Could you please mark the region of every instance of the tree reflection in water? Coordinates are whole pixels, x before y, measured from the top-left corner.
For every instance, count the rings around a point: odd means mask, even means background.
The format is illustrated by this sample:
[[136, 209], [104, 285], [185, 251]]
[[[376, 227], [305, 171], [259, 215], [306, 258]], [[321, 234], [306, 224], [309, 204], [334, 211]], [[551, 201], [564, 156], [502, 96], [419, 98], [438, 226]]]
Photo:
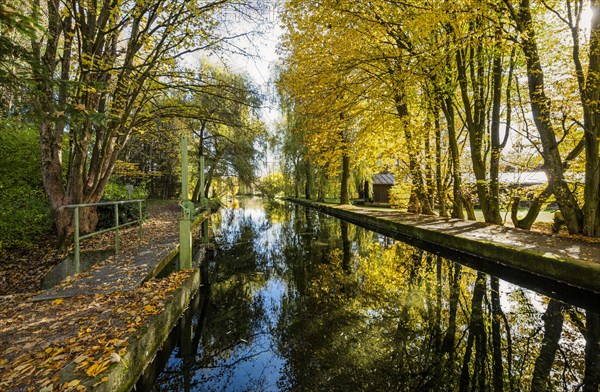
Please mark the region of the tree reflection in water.
[[375, 390], [426, 391], [430, 390], [489, 391], [597, 391], [600, 374], [600, 319], [597, 314], [542, 295], [419, 249], [301, 207], [279, 203], [265, 203], [252, 199], [241, 201], [239, 209], [223, 209], [213, 221], [217, 247], [215, 258], [209, 265], [210, 287], [182, 319], [172, 338], [174, 348], [165, 347], [164, 361], [155, 364], [161, 373], [150, 367], [137, 389], [174, 390], [267, 390], [332, 391]]

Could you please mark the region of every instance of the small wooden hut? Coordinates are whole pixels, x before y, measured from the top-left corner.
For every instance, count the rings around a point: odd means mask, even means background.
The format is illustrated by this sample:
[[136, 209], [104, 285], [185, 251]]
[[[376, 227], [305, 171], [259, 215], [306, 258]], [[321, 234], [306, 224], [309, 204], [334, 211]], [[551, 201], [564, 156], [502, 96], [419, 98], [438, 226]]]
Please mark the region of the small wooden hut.
[[373, 196], [373, 202], [380, 203], [389, 203], [389, 192], [391, 188], [395, 183], [395, 179], [393, 174], [381, 173], [372, 176]]

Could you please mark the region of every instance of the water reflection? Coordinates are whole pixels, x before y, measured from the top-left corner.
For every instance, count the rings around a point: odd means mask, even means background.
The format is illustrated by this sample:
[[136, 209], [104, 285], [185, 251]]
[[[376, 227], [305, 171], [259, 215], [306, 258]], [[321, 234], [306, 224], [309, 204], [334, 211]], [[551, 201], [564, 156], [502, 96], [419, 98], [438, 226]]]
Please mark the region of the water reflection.
[[442, 257], [298, 206], [273, 203], [265, 204], [253, 199], [241, 201], [240, 208], [223, 209], [213, 222], [217, 245], [214, 260], [208, 265], [211, 287], [197, 298], [153, 368], [149, 369], [138, 385], [138, 390], [266, 391], [271, 390], [325, 391], [374, 390], [424, 391], [431, 390], [469, 391], [564, 390], [598, 391], [600, 372], [600, 319], [597, 314], [542, 295], [503, 280], [452, 262]]

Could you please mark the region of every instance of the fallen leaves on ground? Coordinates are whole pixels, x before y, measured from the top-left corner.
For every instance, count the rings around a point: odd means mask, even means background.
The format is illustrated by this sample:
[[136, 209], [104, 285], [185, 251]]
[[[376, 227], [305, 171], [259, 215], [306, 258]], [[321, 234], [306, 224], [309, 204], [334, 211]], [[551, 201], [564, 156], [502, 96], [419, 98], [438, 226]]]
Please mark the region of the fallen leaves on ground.
[[[191, 271], [180, 271], [160, 280], [153, 280], [132, 291], [69, 298], [59, 301], [32, 302], [31, 297], [21, 296], [10, 297], [0, 315], [0, 389], [46, 391], [69, 390], [76, 391], [87, 389], [80, 380], [86, 377], [95, 377], [98, 384], [107, 381], [102, 376], [111, 365], [120, 362], [127, 352], [130, 339], [136, 336], [146, 321], [163, 310], [166, 302], [177, 288], [190, 276]], [[74, 368], [76, 379], [60, 385], [61, 369], [70, 365]]]

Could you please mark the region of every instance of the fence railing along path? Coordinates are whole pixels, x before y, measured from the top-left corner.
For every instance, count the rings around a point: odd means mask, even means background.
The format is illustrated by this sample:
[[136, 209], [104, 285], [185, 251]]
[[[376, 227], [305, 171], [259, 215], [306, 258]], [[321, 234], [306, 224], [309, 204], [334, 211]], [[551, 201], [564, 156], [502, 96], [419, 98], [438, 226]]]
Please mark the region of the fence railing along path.
[[[180, 217], [179, 209], [173, 205], [174, 209], [169, 218], [170, 222], [166, 226], [167, 230], [163, 230], [159, 236], [154, 236], [151, 240], [140, 237], [140, 247], [119, 253], [93, 266], [87, 271], [74, 275], [58, 285], [45, 291], [32, 299], [36, 301], [71, 297], [84, 294], [106, 293], [120, 291], [129, 291], [137, 287], [160, 272], [163, 268], [177, 257], [179, 250], [179, 233], [177, 229], [177, 222]], [[117, 216], [114, 227], [82, 236], [78, 236], [80, 240], [102, 233], [116, 231], [115, 240], [115, 248], [119, 248], [119, 229], [140, 222], [140, 236], [142, 235], [142, 222], [134, 221], [119, 225]], [[193, 224], [194, 228], [208, 219], [210, 211], [206, 210], [196, 215]], [[70, 207], [78, 209], [89, 205], [76, 205]], [[80, 250], [76, 247], [74, 259]], [[104, 205], [115, 204], [111, 203], [97, 203]], [[79, 231], [75, 229], [76, 237]]]

